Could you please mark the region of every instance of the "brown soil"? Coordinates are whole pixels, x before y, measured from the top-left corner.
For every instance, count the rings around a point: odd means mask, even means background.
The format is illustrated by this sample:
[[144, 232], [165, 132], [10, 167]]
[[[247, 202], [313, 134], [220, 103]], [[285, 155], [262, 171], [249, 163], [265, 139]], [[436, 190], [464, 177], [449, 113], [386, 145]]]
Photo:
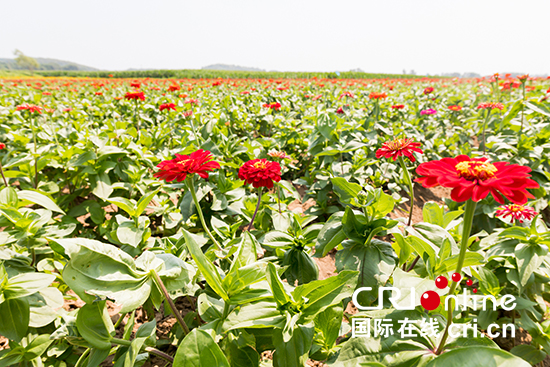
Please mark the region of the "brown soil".
[[[516, 328], [515, 338], [508, 336], [507, 338], [499, 337], [492, 340], [497, 344], [503, 349], [509, 351], [515, 346], [523, 344], [531, 345], [532, 338], [527, 331], [521, 328]], [[544, 360], [535, 366], [542, 367], [550, 367], [550, 356], [546, 356]]]
[[[451, 189], [442, 187], [426, 188], [420, 185], [414, 185], [414, 191], [415, 201], [413, 209], [412, 223], [418, 223], [423, 221], [422, 208], [426, 202], [433, 201], [440, 204], [444, 204], [443, 198], [450, 198]], [[389, 214], [390, 218], [395, 219], [401, 217], [408, 217], [410, 209], [410, 203], [408, 200], [407, 202], [399, 205], [394, 211]], [[410, 200], [408, 192], [404, 191], [400, 194]]]

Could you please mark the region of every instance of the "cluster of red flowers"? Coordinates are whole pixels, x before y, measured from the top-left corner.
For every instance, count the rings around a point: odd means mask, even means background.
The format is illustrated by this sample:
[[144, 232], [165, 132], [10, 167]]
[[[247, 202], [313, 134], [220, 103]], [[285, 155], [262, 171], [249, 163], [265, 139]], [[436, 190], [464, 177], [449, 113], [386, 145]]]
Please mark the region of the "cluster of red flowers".
[[262, 105], [264, 106], [262, 107], [276, 110], [278, 110], [282, 107], [280, 103], [278, 102], [273, 102], [268, 104], [267, 103]]
[[399, 105], [393, 105], [390, 107], [394, 110], [400, 110], [404, 108], [406, 106], [402, 104], [397, 104]]
[[134, 91], [136, 92], [127, 92], [124, 97], [127, 100], [139, 100], [137, 99], [144, 101], [145, 99], [145, 97], [144, 92]]
[[24, 105], [17, 106], [16, 109], [17, 111], [26, 110], [32, 113], [36, 112], [40, 114], [42, 110], [42, 108], [38, 106], [30, 104], [22, 104]]
[[369, 94], [369, 98], [372, 99], [376, 99], [378, 100], [387, 98], [387, 94], [383, 92], [382, 93], [372, 92]]
[[[201, 149], [189, 155], [176, 154], [176, 158], [160, 162], [157, 166], [160, 170], [153, 175], [168, 182], [175, 181], [179, 182], [183, 181], [190, 175], [196, 174], [205, 179], [209, 177], [209, 172], [220, 168], [220, 164], [213, 160], [212, 152]], [[272, 183], [281, 181], [281, 165], [277, 162], [269, 161], [265, 159], [256, 159], [245, 162], [239, 170], [238, 177], [243, 180], [248, 184], [252, 184], [254, 188], [264, 187], [271, 188], [275, 185]], [[281, 158], [290, 158], [283, 152], [273, 152], [269, 155]]]
[[508, 205], [500, 206], [496, 212], [496, 216], [504, 219], [510, 215], [510, 224], [515, 220], [519, 220], [520, 223], [523, 223], [523, 220], [531, 220], [538, 214], [533, 208], [521, 205], [515, 204], [510, 204]]
[[376, 158], [380, 158], [382, 157], [389, 158], [393, 158], [394, 161], [398, 159], [399, 156], [404, 156], [408, 158], [413, 162], [415, 162], [415, 158], [412, 152], [416, 152], [421, 154], [424, 152], [419, 148], [421, 144], [419, 142], [415, 142], [409, 138], [405, 138], [403, 139], [397, 139], [383, 143], [382, 147], [376, 151]]
[[450, 105], [452, 106], [448, 106], [448, 109], [452, 111], [461, 111], [462, 109], [462, 107], [458, 105]]
[[252, 184], [254, 188], [265, 187], [269, 189], [274, 186], [273, 182], [279, 182], [281, 179], [281, 167], [279, 163], [266, 160], [267, 159], [256, 159], [245, 162], [239, 170], [238, 177], [243, 180], [248, 184]]
[[503, 110], [504, 106], [502, 103], [486, 102], [484, 103], [480, 103], [477, 107], [477, 109], [496, 109]]
[[162, 111], [166, 109], [168, 110], [172, 110], [176, 111], [176, 107], [174, 103], [164, 103], [159, 106], [159, 110]]
[[170, 87], [169, 85], [168, 91], [170, 92], [179, 91], [181, 88], [177, 85], [171, 85]]
[[452, 188], [451, 199], [457, 202], [463, 202], [469, 199], [478, 202], [491, 193], [498, 203], [504, 204], [504, 197], [516, 204], [524, 204], [528, 198], [534, 198], [526, 189], [539, 187], [538, 183], [529, 178], [530, 168], [506, 162], [489, 163], [486, 158], [471, 158], [465, 155], [461, 155], [455, 158], [444, 158], [440, 160], [427, 162], [420, 164], [416, 171], [421, 177], [415, 180], [427, 188], [438, 186]]
[[431, 94], [434, 90], [434, 88], [432, 87], [426, 87], [423, 92], [424, 96], [425, 95]]

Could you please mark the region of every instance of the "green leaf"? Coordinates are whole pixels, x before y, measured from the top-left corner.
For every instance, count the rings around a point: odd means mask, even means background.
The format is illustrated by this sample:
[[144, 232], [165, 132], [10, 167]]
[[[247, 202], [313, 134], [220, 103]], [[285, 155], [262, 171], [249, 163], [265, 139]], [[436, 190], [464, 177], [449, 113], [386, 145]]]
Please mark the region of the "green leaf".
[[325, 224], [319, 233], [316, 242], [315, 249], [315, 253], [314, 257], [318, 257], [318, 258], [326, 256], [333, 248], [340, 244], [347, 238], [342, 227], [342, 219], [345, 212], [338, 212], [333, 214]]
[[4, 287], [4, 297], [7, 299], [21, 298], [35, 293], [48, 287], [55, 279], [55, 275], [35, 272], [37, 273], [26, 273], [20, 274], [8, 279], [7, 283]]
[[198, 329], [193, 329], [181, 342], [176, 353], [173, 364], [174, 367], [230, 367], [230, 364], [220, 348], [211, 336], [206, 331]]
[[360, 185], [353, 183], [349, 182], [345, 179], [341, 177], [334, 178], [330, 178], [333, 185], [334, 190], [339, 197], [341, 202], [345, 204], [350, 204], [352, 199], [356, 198], [359, 193], [362, 189]]
[[98, 302], [88, 303], [79, 309], [76, 320], [76, 325], [79, 333], [92, 347], [100, 349], [110, 349], [111, 345], [111, 341], [115, 333], [115, 330], [106, 307], [106, 301], [96, 301]]
[[[459, 255], [454, 255], [444, 260], [441, 264], [436, 270], [435, 274], [442, 274], [447, 273], [456, 269], [457, 263], [458, 263]], [[484, 256], [476, 252], [466, 252], [464, 260], [463, 267], [473, 266], [482, 264], [484, 261]]]
[[[50, 239], [62, 247], [70, 260], [66, 265], [63, 271], [63, 279], [72, 290], [82, 299], [86, 302], [92, 302], [97, 298], [92, 295], [114, 299], [115, 303], [122, 305], [121, 313], [130, 312], [143, 304], [149, 296], [151, 291], [152, 281], [148, 271], [141, 271], [137, 268], [133, 258], [123, 251], [112, 245], [93, 240], [82, 238], [72, 239]], [[162, 267], [162, 261], [157, 262]]]
[[488, 294], [492, 295], [496, 297], [498, 296], [503, 287], [500, 287], [499, 281], [494, 272], [489, 270], [484, 267], [480, 266], [475, 274], [477, 275], [476, 278], [480, 280], [479, 285], [480, 291], [484, 294]]
[[276, 348], [273, 358], [273, 363], [274, 367], [296, 367], [305, 366], [308, 359], [308, 353], [311, 347], [314, 331], [314, 327], [298, 326], [292, 331], [292, 337], [287, 341], [285, 340], [281, 329], [275, 329], [273, 333], [273, 342]]
[[45, 195], [35, 191], [26, 190], [18, 191], [18, 196], [20, 200], [25, 200], [42, 206], [47, 209], [51, 210], [51, 211], [60, 213], [65, 214], [65, 213], [52, 199]]
[[160, 187], [152, 192], [140, 198], [136, 205], [136, 208], [134, 214], [135, 217], [139, 217], [145, 210], [147, 206], [158, 192], [160, 191]]
[[342, 271], [336, 276], [330, 277], [326, 279], [315, 281], [296, 287], [292, 294], [297, 303], [302, 299], [308, 300], [303, 309], [303, 313], [305, 317], [312, 320], [317, 314], [334, 305], [340, 303], [342, 299], [350, 297], [353, 292], [359, 272], [355, 271]]
[[429, 201], [424, 204], [423, 209], [423, 221], [428, 223], [437, 225], [444, 228], [443, 218], [444, 214], [444, 208], [435, 202]]
[[286, 292], [282, 283], [281, 279], [280, 279], [275, 266], [273, 263], [268, 263], [267, 267], [266, 276], [268, 282], [276, 302], [279, 308], [280, 308], [291, 302], [291, 300], [289, 296]]
[[105, 200], [115, 205], [126, 212], [127, 213], [132, 217], [137, 217], [135, 208], [136, 204], [135, 201], [120, 197], [115, 197], [111, 198], [106, 198]]
[[0, 313], [2, 320], [0, 323], [0, 334], [11, 340], [18, 342], [20, 342], [23, 337], [27, 335], [27, 331], [29, 322], [29, 316], [30, 312], [29, 308], [29, 304], [26, 298], [19, 298], [15, 299], [9, 299], [1, 303], [0, 304]]
[[28, 361], [32, 361], [31, 360], [41, 356], [47, 349], [53, 341], [53, 339], [50, 339], [50, 334], [42, 334], [34, 338], [29, 345], [25, 348], [25, 352], [23, 358]]
[[534, 366], [543, 361], [547, 354], [543, 351], [537, 348], [532, 345], [523, 344], [521, 345], [517, 345], [509, 351], [514, 355], [521, 358], [527, 362], [531, 365]]
[[548, 253], [548, 248], [545, 246], [534, 245], [524, 244], [520, 244], [515, 248], [516, 261], [518, 268], [519, 275], [521, 286], [524, 287], [527, 283], [529, 279], [532, 275], [541, 265], [545, 257]]
[[317, 265], [315, 262], [304, 250], [293, 247], [287, 251], [284, 256], [282, 266], [288, 266], [284, 274], [289, 284], [294, 284], [297, 280], [299, 285], [311, 282], [318, 279], [319, 273]]
[[530, 367], [531, 365], [522, 359], [506, 351], [494, 348], [478, 346], [455, 349], [446, 352], [435, 359], [428, 363], [426, 367], [470, 367], [487, 366], [510, 367]]
[[17, 192], [11, 187], [4, 187], [0, 192], [0, 206], [2, 206], [8, 208], [17, 208], [19, 200], [17, 194]]
[[228, 301], [229, 297], [223, 286], [222, 279], [212, 263], [206, 258], [201, 249], [189, 232], [183, 229], [183, 235], [190, 253], [206, 281], [215, 292], [226, 301]]

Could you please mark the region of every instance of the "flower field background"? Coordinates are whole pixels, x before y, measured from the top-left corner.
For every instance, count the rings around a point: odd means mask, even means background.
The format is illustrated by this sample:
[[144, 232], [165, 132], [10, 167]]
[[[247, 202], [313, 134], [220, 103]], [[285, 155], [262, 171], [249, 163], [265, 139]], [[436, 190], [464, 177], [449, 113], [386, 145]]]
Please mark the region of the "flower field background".
[[[334, 79], [330, 78], [276, 79], [146, 79], [36, 77], [0, 78], [0, 366], [45, 366], [298, 366], [511, 366], [550, 365], [550, 260], [549, 199], [550, 191], [550, 79], [496, 75], [478, 79]], [[379, 298], [379, 288], [392, 286], [426, 291], [441, 288], [441, 304], [425, 303], [418, 293], [413, 310], [399, 310], [387, 298]], [[352, 338], [354, 319], [382, 319], [396, 331], [383, 337], [372, 332]], [[432, 317], [440, 333], [402, 337], [399, 332], [403, 320], [421, 321]], [[442, 308], [447, 295], [493, 296], [486, 311], [470, 300], [454, 311]], [[495, 323], [516, 325], [516, 338], [488, 338], [487, 327]], [[370, 287], [356, 298], [361, 306], [383, 305], [381, 310], [358, 310], [351, 302], [355, 289]], [[502, 307], [505, 295], [514, 295], [517, 305], [511, 312]], [[450, 331], [454, 325], [470, 325], [466, 334], [455, 336]]]

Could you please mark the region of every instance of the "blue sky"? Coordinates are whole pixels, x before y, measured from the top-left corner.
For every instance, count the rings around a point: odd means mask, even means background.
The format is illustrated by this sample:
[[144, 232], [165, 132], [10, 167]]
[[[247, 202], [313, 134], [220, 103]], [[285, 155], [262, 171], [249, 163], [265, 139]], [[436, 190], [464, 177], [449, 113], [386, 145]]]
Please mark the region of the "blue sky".
[[89, 1], [49, 0], [0, 0], [2, 19], [0, 23], [0, 57], [12, 57], [16, 48], [33, 57], [48, 57], [72, 61], [102, 69], [123, 70], [130, 68], [197, 68], [216, 63], [232, 64], [284, 71], [343, 71], [359, 68], [365, 71], [399, 73], [413, 69], [418, 73], [467, 72], [490, 74], [497, 72], [524, 72], [534, 74], [550, 74], [549, 20], [550, 0], [507, 1], [479, 0], [450, 1], [442, 0], [347, 0], [329, 1], [292, 0], [271, 1], [255, 0], [149, 1], [103, 0]]

